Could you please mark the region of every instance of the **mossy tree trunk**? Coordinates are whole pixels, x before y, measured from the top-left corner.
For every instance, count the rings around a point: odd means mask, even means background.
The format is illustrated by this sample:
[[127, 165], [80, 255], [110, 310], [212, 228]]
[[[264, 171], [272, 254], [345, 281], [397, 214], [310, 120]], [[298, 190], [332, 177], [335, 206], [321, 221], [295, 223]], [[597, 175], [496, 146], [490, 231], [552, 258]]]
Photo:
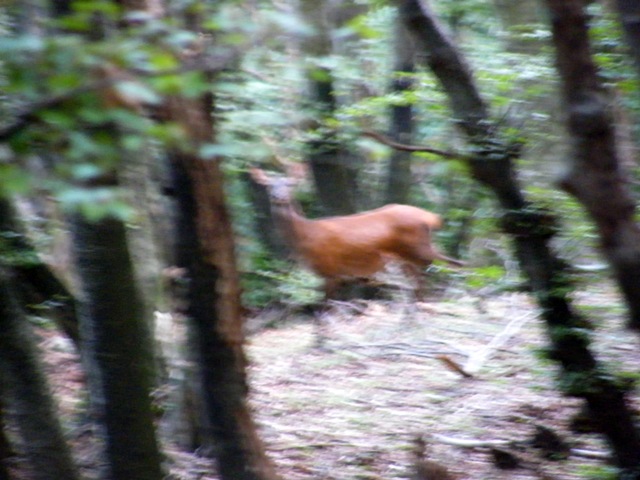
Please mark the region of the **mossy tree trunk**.
[[549, 355], [561, 365], [561, 384], [566, 394], [584, 398], [591, 414], [611, 446], [618, 466], [632, 478], [640, 478], [640, 440], [623, 390], [614, 382], [592, 355], [579, 318], [573, 309], [567, 294], [570, 288], [562, 263], [551, 251], [549, 242], [556, 229], [555, 218], [526, 201], [518, 182], [513, 162], [519, 153], [519, 146], [502, 141], [490, 118], [488, 108], [480, 96], [470, 69], [429, 8], [422, 0], [396, 0], [407, 28], [411, 31], [427, 65], [438, 79], [447, 95], [454, 115], [475, 152], [469, 163], [472, 176], [493, 192], [504, 211], [502, 222], [504, 230], [511, 235], [517, 259], [539, 304], [550, 342]]

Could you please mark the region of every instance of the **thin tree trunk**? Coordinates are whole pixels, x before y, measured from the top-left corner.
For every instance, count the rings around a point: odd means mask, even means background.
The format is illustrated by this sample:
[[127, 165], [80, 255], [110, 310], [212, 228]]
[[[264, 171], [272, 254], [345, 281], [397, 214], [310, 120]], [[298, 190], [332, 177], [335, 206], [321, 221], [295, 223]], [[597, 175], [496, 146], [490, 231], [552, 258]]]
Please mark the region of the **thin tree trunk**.
[[640, 440], [622, 390], [611, 380], [592, 355], [580, 326], [580, 319], [573, 310], [567, 296], [570, 286], [563, 272], [563, 263], [550, 251], [549, 242], [555, 231], [555, 218], [530, 204], [524, 197], [518, 183], [513, 164], [520, 147], [502, 143], [494, 137], [487, 107], [480, 97], [470, 70], [425, 3], [420, 0], [396, 0], [408, 29], [412, 32], [425, 61], [439, 80], [448, 96], [454, 116], [478, 153], [469, 163], [473, 177], [492, 190], [505, 212], [502, 221], [504, 230], [512, 236], [517, 258], [538, 301], [551, 344], [550, 356], [562, 366], [561, 378], [565, 393], [585, 399], [593, 418], [600, 424], [602, 432], [612, 447], [618, 466], [631, 472], [640, 465]]
[[88, 374], [92, 405], [106, 429], [107, 454], [112, 478], [120, 480], [157, 480], [162, 478], [161, 459], [155, 435], [150, 395], [154, 376], [154, 363], [150, 337], [142, 303], [137, 287], [129, 254], [124, 223], [119, 219], [107, 217], [92, 223], [76, 213], [71, 222], [74, 254], [81, 287], [79, 312], [83, 360]]
[[[353, 214], [357, 208], [357, 167], [360, 159], [345, 146], [340, 143], [335, 131], [328, 129], [323, 123], [335, 114], [337, 106], [333, 75], [330, 69], [313, 65], [306, 70], [309, 87], [308, 102], [315, 117], [315, 126], [319, 131], [314, 134], [318, 136], [307, 143], [307, 154], [319, 199], [327, 215]], [[329, 31], [331, 27], [328, 20], [335, 13], [330, 10], [335, 7], [324, 0], [303, 0], [300, 4], [302, 15], [314, 29], [314, 34], [304, 39], [301, 45], [303, 52], [308, 56], [315, 59], [330, 55], [332, 49]], [[340, 15], [340, 22], [346, 22], [344, 15]], [[344, 11], [345, 15], [353, 10]]]
[[12, 412], [23, 443], [22, 447], [32, 469], [32, 478], [36, 480], [54, 480], [67, 479], [72, 480], [78, 477], [58, 421], [55, 407], [38, 360], [32, 334], [29, 330], [27, 320], [17, 301], [12, 286], [12, 281], [4, 267], [0, 267], [0, 393], [2, 406]]
[[[395, 28], [394, 76], [392, 86], [392, 92], [402, 93], [413, 88], [413, 80], [412, 75], [415, 70], [415, 49], [413, 41], [400, 18], [397, 18]], [[391, 155], [387, 177], [387, 185], [385, 199], [385, 203], [407, 203], [413, 178], [411, 172], [411, 153], [394, 149]], [[414, 126], [413, 113], [413, 105], [405, 103], [395, 104], [391, 107], [391, 115], [390, 138], [400, 143], [412, 143]]]
[[[307, 145], [308, 149], [307, 157], [309, 161], [319, 199], [327, 215], [339, 215], [350, 214], [356, 212], [357, 184], [357, 166], [359, 159], [343, 145], [341, 145], [334, 131], [328, 131], [318, 134], [319, 138], [309, 141]], [[308, 75], [311, 91], [310, 99], [322, 123], [336, 113], [336, 103], [332, 73], [327, 69], [322, 69], [322, 74], [318, 74], [318, 69]]]
[[640, 229], [635, 220], [635, 202], [627, 187], [629, 174], [625, 172], [619, 160], [614, 123], [609, 104], [611, 99], [604, 90], [598, 77], [597, 69], [590, 52], [587, 17], [581, 0], [546, 0], [551, 14], [553, 36], [557, 54], [556, 63], [563, 81], [563, 94], [569, 132], [573, 143], [573, 155], [567, 160], [568, 168], [561, 181], [562, 187], [577, 198], [585, 207], [598, 228], [602, 249], [613, 270], [615, 277], [629, 307], [629, 327], [640, 331]]

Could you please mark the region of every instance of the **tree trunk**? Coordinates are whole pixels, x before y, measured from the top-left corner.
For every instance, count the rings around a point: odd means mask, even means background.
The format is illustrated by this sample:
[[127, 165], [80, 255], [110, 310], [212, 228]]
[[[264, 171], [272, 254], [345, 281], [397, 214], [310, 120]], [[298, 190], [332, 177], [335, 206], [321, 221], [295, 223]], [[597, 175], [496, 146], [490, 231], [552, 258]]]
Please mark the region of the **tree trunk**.
[[[307, 157], [310, 163], [316, 189], [320, 202], [324, 209], [326, 215], [342, 215], [354, 213], [357, 209], [357, 166], [359, 162], [358, 158], [337, 140], [335, 131], [324, 131], [316, 134], [320, 137], [312, 140], [307, 143], [308, 150]], [[322, 69], [322, 74], [318, 74], [318, 70], [309, 74], [309, 81], [312, 92], [310, 96], [311, 103], [316, 106], [316, 115], [321, 118], [320, 123], [324, 122], [335, 113], [336, 104], [332, 73], [326, 69]], [[326, 130], [326, 126], [320, 125], [319, 130]]]
[[[415, 70], [415, 49], [413, 41], [399, 17], [395, 21], [394, 77], [391, 89], [395, 92], [401, 93], [413, 88], [413, 80], [412, 75]], [[387, 178], [387, 185], [384, 203], [407, 203], [413, 178], [411, 171], [411, 152], [392, 150]], [[413, 105], [405, 103], [395, 104], [391, 107], [391, 115], [390, 138], [400, 143], [412, 143], [414, 126], [413, 113]]]
[[47, 480], [74, 479], [78, 478], [60, 426], [57, 419], [54, 403], [50, 394], [36, 354], [36, 348], [24, 314], [20, 308], [12, 286], [13, 281], [4, 267], [0, 267], [0, 397], [0, 404], [15, 417], [15, 421], [23, 443], [22, 447], [32, 469], [32, 478], [36, 480]]
[[622, 24], [629, 49], [639, 73], [640, 75], [640, 3], [636, 0], [616, 0], [618, 10], [620, 15], [620, 19]]
[[[229, 215], [224, 201], [223, 180], [218, 160], [200, 158], [196, 154], [174, 151], [171, 155], [173, 186], [177, 201], [175, 258], [178, 266], [186, 271], [187, 291], [184, 312], [191, 322], [193, 349], [197, 354], [201, 377], [201, 385], [221, 476], [227, 480], [272, 480], [277, 478], [258, 436], [246, 402], [248, 387], [246, 377], [246, 359], [243, 349], [244, 338], [240, 299], [239, 278], [235, 261], [234, 240]], [[205, 95], [195, 100], [180, 98], [170, 100], [167, 105], [167, 117], [181, 124], [194, 144], [214, 139], [213, 121], [210, 113], [213, 106], [212, 95]]]
[[568, 169], [561, 180], [562, 187], [577, 198], [585, 207], [598, 228], [602, 249], [613, 270], [629, 309], [629, 327], [640, 331], [640, 229], [635, 220], [635, 202], [627, 188], [628, 174], [620, 164], [616, 141], [615, 129], [608, 96], [601, 84], [590, 52], [587, 19], [582, 0], [546, 0], [551, 14], [553, 37], [557, 52], [556, 63], [563, 81], [563, 95], [567, 117], [567, 125], [573, 144], [573, 156], [567, 160]]
[[618, 466], [629, 471], [637, 470], [640, 463], [640, 440], [622, 390], [613, 382], [592, 356], [580, 325], [580, 319], [573, 310], [567, 296], [570, 286], [563, 272], [563, 263], [550, 251], [549, 242], [555, 231], [555, 218], [530, 204], [524, 197], [518, 183], [512, 161], [519, 153], [519, 146], [501, 143], [494, 134], [486, 106], [480, 96], [468, 67], [425, 3], [420, 0], [397, 0], [404, 21], [416, 40], [418, 48], [425, 54], [423, 58], [439, 80], [448, 96], [454, 116], [476, 151], [476, 155], [469, 163], [473, 177], [492, 190], [505, 212], [502, 220], [503, 228], [512, 236], [518, 261], [538, 301], [551, 344], [550, 356], [562, 366], [561, 379], [565, 393], [583, 398], [614, 452]]
[[92, 223], [76, 213], [71, 222], [74, 255], [81, 287], [79, 311], [83, 360], [88, 376], [92, 405], [106, 429], [107, 454], [112, 477], [121, 480], [157, 480], [162, 478], [161, 459], [155, 435], [150, 396], [154, 375], [154, 363], [150, 337], [142, 303], [137, 287], [129, 254], [124, 223], [119, 219], [107, 217]]
[[[325, 121], [334, 115], [336, 110], [336, 98], [332, 71], [327, 68], [311, 65], [307, 71], [309, 90], [309, 104], [312, 108], [317, 137], [307, 143], [308, 150], [307, 157], [309, 161], [319, 199], [327, 215], [341, 215], [354, 213], [357, 208], [357, 169], [360, 159], [345, 146], [340, 143], [335, 131], [324, 125]], [[309, 58], [328, 56], [331, 52], [330, 26], [327, 19], [332, 16], [331, 6], [324, 0], [303, 0], [301, 4], [302, 14], [307, 21], [316, 31], [302, 42], [302, 50]], [[342, 14], [339, 21], [347, 21]]]

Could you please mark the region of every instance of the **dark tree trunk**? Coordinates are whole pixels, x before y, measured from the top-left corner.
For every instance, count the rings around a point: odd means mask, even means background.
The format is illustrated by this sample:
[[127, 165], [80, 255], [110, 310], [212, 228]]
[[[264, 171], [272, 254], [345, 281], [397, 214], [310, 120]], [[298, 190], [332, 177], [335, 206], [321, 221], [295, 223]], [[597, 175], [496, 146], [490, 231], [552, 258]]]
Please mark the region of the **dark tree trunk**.
[[[193, 348], [197, 353], [206, 410], [221, 475], [225, 480], [272, 480], [277, 478], [258, 436], [246, 402], [248, 387], [246, 376], [246, 359], [243, 348], [244, 339], [239, 280], [235, 262], [234, 241], [230, 220], [224, 199], [222, 174], [217, 160], [208, 160], [185, 152], [173, 152], [171, 156], [173, 184], [177, 204], [175, 257], [178, 266], [186, 271], [187, 291], [184, 311], [191, 323]], [[181, 123], [194, 143], [210, 141], [215, 137], [211, 112], [213, 104], [211, 95], [205, 95], [198, 99], [173, 99], [166, 104], [168, 117]]]
[[636, 0], [616, 0], [617, 6], [619, 12], [622, 25], [624, 30], [627, 43], [639, 73], [640, 75], [640, 3]]
[[[413, 81], [415, 50], [413, 41], [400, 18], [396, 19], [395, 31], [394, 76], [391, 88], [393, 92], [401, 93], [413, 89]], [[385, 199], [385, 203], [396, 203], [407, 204], [413, 179], [411, 172], [411, 153], [399, 150], [393, 150], [390, 160]], [[406, 103], [392, 105], [391, 114], [390, 138], [400, 143], [412, 143], [414, 126], [413, 113], [413, 105]]]
[[107, 453], [112, 477], [121, 480], [162, 479], [161, 460], [154, 429], [150, 395], [154, 374], [153, 352], [142, 303], [137, 287], [129, 254], [124, 223], [120, 220], [108, 217], [92, 223], [76, 213], [71, 222], [74, 254], [81, 287], [79, 311], [83, 359], [87, 371], [93, 408], [106, 428]]
[[[333, 74], [329, 69], [316, 66], [309, 68], [307, 75], [309, 88], [308, 103], [314, 116], [315, 138], [307, 143], [307, 157], [311, 167], [318, 196], [326, 215], [354, 214], [357, 208], [357, 169], [360, 159], [344, 145], [338, 139], [335, 131], [327, 127], [324, 122], [335, 114], [337, 104], [335, 95]], [[347, 21], [346, 16], [355, 14], [359, 9], [348, 8], [342, 9], [340, 4], [332, 5], [324, 0], [303, 0], [300, 4], [302, 14], [307, 22], [314, 27], [315, 33], [304, 40], [301, 46], [306, 55], [318, 58], [329, 55], [331, 51], [330, 28], [331, 30], [330, 18], [343, 23]]]
[[[325, 131], [318, 134], [319, 138], [309, 141], [307, 157], [310, 163], [317, 192], [326, 215], [339, 215], [350, 214], [356, 212], [357, 186], [357, 167], [359, 160], [356, 155], [351, 152], [337, 139], [335, 131]], [[311, 102], [322, 122], [333, 115], [336, 109], [336, 102], [332, 74], [329, 70], [324, 69], [321, 74], [315, 73], [309, 75], [309, 81], [312, 89]], [[322, 131], [327, 127], [321, 126]]]
[[563, 263], [550, 251], [549, 242], [555, 231], [555, 219], [549, 214], [533, 206], [525, 199], [519, 186], [513, 164], [519, 150], [517, 145], [503, 144], [495, 137], [486, 106], [480, 96], [468, 67], [425, 3], [420, 0], [397, 0], [401, 13], [428, 65], [439, 80], [447, 94], [455, 117], [476, 151], [476, 155], [469, 163], [473, 177], [492, 190], [505, 212], [502, 221], [505, 231], [512, 236], [517, 258], [539, 303], [551, 344], [550, 356], [562, 366], [561, 379], [566, 393], [583, 398], [587, 403], [589, 410], [612, 447], [618, 466], [631, 471], [638, 468], [640, 460], [640, 440], [635, 429], [632, 416], [620, 387], [611, 381], [592, 355], [580, 326], [581, 321], [571, 307], [567, 294], [570, 286], [563, 272]]
[[78, 478], [56, 415], [56, 411], [38, 360], [32, 334], [29, 330], [27, 320], [17, 301], [12, 285], [13, 281], [4, 267], [0, 267], [0, 397], [0, 402], [14, 417], [23, 444], [21, 448], [24, 452], [32, 469], [32, 478], [38, 480], [47, 480], [74, 479]]
[[640, 229], [635, 220], [635, 202], [628, 189], [628, 174], [621, 165], [617, 148], [614, 123], [610, 106], [610, 98], [604, 90], [598, 77], [597, 69], [590, 52], [587, 19], [582, 0], [546, 0], [551, 16], [553, 36], [557, 54], [556, 63], [563, 81], [563, 94], [569, 132], [573, 143], [573, 155], [567, 161], [569, 167], [561, 180], [562, 187], [577, 198], [585, 207], [598, 228], [603, 252], [609, 262], [629, 308], [629, 326], [640, 331]]

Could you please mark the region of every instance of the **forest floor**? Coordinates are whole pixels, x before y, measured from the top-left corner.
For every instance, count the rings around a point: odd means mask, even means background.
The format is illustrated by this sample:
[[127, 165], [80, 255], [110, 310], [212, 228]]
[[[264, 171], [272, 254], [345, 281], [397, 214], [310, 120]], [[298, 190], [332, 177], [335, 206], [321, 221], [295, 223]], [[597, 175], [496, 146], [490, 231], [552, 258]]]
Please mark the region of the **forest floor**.
[[[604, 462], [571, 454], [566, 460], [547, 460], [531, 447], [503, 447], [521, 457], [525, 467], [503, 471], [494, 466], [487, 447], [468, 448], [450, 444], [451, 439], [464, 440], [522, 442], [532, 439], [537, 424], [554, 430], [574, 448], [606, 452], [606, 448], [597, 435], [572, 433], [569, 422], [579, 410], [580, 401], [560, 396], [554, 385], [555, 365], [542, 359], [538, 352], [545, 344], [544, 332], [531, 296], [519, 293], [507, 293], [481, 299], [452, 287], [416, 306], [399, 300], [359, 302], [356, 310], [344, 304], [335, 307], [326, 327], [327, 340], [325, 350], [314, 349], [314, 329], [309, 316], [291, 316], [274, 328], [263, 328], [248, 337], [250, 401], [266, 449], [284, 480], [341, 480], [408, 479], [412, 473], [414, 438], [425, 437], [429, 459], [447, 466], [458, 479], [534, 479], [538, 478], [577, 479], [596, 478]], [[617, 371], [637, 372], [640, 359], [637, 338], [624, 328], [624, 311], [618, 297], [606, 282], [582, 288], [574, 296], [576, 305], [595, 326], [594, 345], [599, 358]], [[54, 330], [41, 331], [48, 372], [63, 411], [77, 411], [83, 376], [75, 355], [56, 345], [63, 341]], [[171, 480], [217, 479], [209, 460], [167, 446]], [[70, 433], [85, 478], [95, 478], [98, 459], [97, 450], [80, 426]], [[474, 375], [470, 379], [448, 368], [440, 357], [444, 355]], [[275, 312], [263, 312], [255, 321], [273, 320]]]

